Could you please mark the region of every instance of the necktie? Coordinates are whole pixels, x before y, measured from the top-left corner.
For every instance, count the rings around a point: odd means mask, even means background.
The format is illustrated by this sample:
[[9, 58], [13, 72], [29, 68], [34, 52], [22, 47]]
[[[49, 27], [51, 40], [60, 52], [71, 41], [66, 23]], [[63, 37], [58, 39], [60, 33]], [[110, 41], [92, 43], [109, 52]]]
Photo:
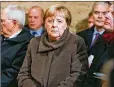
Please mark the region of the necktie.
[[97, 33], [96, 32], [95, 37], [91, 45], [92, 47], [96, 42], [97, 40], [100, 35], [101, 34]]
[[35, 36], [37, 35], [37, 32], [32, 32], [32, 35]]

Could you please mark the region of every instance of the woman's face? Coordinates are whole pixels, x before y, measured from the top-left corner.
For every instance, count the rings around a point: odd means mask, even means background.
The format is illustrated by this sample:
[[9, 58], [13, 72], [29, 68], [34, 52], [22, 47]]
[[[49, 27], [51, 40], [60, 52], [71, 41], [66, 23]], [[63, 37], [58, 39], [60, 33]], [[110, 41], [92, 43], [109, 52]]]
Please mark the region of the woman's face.
[[64, 32], [67, 27], [67, 23], [64, 17], [59, 14], [58, 15], [50, 17], [47, 17], [45, 21], [45, 27], [47, 31], [49, 38], [49, 40], [54, 41], [59, 40], [61, 36], [62, 36]]

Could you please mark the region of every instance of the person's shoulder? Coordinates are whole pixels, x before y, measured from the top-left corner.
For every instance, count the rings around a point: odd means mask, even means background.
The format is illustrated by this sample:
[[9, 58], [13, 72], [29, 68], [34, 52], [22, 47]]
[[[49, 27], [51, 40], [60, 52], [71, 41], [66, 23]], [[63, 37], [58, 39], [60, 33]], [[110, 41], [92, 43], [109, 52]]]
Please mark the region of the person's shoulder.
[[22, 32], [26, 38], [33, 38], [33, 37], [29, 31], [24, 27], [23, 26]]
[[41, 38], [41, 36], [37, 36], [39, 37], [33, 37], [30, 42], [32, 44], [39, 43]]
[[28, 25], [26, 25], [22, 28], [25, 30], [30, 32], [30, 29]]
[[76, 33], [77, 35], [81, 34], [86, 33], [92, 29], [90, 28], [88, 28], [84, 30]]
[[16, 42], [20, 43], [24, 42], [22, 43], [28, 43], [33, 37], [29, 32], [23, 29], [22, 29], [20, 33], [14, 38], [10, 39], [13, 41], [17, 41]]
[[79, 32], [77, 32], [77, 34], [89, 32], [89, 31], [93, 31], [95, 26], [93, 26], [91, 27]]
[[40, 42], [40, 36], [36, 37], [34, 37], [30, 40], [29, 44], [29, 48], [32, 50], [36, 50], [39, 46]]
[[75, 44], [79, 50], [81, 48], [86, 49], [86, 46], [85, 42], [83, 38], [77, 35], [73, 35], [72, 38], [73, 36], [72, 41], [73, 39], [73, 44]]
[[76, 34], [72, 34], [73, 39], [74, 37], [75, 43], [79, 44], [77, 43], [83, 43], [84, 41], [84, 39], [80, 36]]
[[84, 40], [81, 36], [77, 35], [76, 36], [78, 44], [79, 43], [83, 43], [84, 41]]
[[90, 28], [88, 28], [80, 32], [77, 32], [76, 34], [84, 38], [89, 34], [87, 33], [94, 32], [94, 26]]

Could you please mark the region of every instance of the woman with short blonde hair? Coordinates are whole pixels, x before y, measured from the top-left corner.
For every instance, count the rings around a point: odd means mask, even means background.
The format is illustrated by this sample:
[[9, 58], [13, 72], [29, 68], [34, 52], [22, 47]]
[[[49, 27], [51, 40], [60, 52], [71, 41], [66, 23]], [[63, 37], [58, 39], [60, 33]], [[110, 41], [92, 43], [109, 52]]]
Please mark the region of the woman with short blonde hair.
[[66, 7], [59, 5], [53, 5], [47, 9], [44, 16], [44, 24], [46, 31], [41, 37], [37, 37], [31, 40], [26, 56], [21, 69], [18, 75], [18, 81], [19, 87], [80, 87], [82, 86], [84, 81], [84, 77], [87, 71], [88, 66], [87, 57], [87, 52], [85, 44], [83, 39], [80, 37], [76, 35], [74, 35], [69, 32], [69, 28], [71, 21], [71, 15], [69, 11]]

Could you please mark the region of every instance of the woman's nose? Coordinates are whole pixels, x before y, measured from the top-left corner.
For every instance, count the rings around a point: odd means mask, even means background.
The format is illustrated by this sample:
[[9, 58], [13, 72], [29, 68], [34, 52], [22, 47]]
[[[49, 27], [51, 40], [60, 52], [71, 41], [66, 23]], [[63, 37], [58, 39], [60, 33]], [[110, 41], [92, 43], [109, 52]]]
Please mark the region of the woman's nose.
[[55, 21], [53, 21], [53, 27], [54, 29], [57, 25], [57, 22]]

